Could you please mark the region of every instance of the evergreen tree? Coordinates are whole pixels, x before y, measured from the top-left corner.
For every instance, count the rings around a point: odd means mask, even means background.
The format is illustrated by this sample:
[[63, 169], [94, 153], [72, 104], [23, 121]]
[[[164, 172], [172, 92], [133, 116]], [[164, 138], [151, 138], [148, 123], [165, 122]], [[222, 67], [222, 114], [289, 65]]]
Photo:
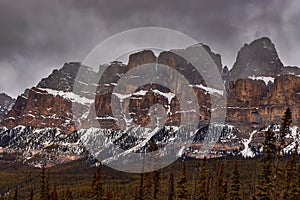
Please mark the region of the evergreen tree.
[[51, 199], [50, 198], [50, 190], [49, 179], [50, 175], [48, 174], [50, 174], [49, 169], [49, 167], [47, 171], [46, 182], [46, 196], [47, 200]]
[[275, 194], [273, 189], [274, 187], [274, 161], [276, 148], [275, 141], [275, 134], [269, 128], [265, 133], [265, 137], [263, 145], [263, 148], [264, 154], [260, 161], [261, 163], [261, 176], [259, 182], [257, 186], [257, 192], [256, 196], [258, 200], [262, 199], [263, 200], [271, 200], [275, 198], [273, 195]]
[[54, 187], [54, 188], [50, 195], [50, 200], [58, 200], [58, 195], [56, 189], [56, 187]]
[[279, 147], [278, 148], [279, 154], [282, 154], [283, 157], [284, 155], [283, 149], [285, 145], [285, 139], [286, 135], [290, 133], [290, 132], [289, 128], [292, 122], [292, 114], [290, 108], [288, 107], [285, 112], [281, 120], [280, 137]]
[[184, 200], [188, 199], [188, 194], [187, 177], [186, 165], [183, 161], [182, 171], [178, 180], [177, 183], [176, 191], [177, 197], [178, 200]]
[[206, 157], [204, 157], [201, 163], [200, 168], [200, 174], [196, 189], [196, 200], [207, 200], [208, 198], [209, 193], [208, 190], [209, 185], [208, 178], [208, 170], [207, 161]]
[[72, 192], [71, 192], [69, 187], [67, 187], [66, 194], [66, 198], [64, 199], [69, 200], [73, 200], [73, 197]]
[[283, 198], [288, 200], [299, 199], [300, 199], [300, 188], [298, 180], [299, 176], [298, 171], [298, 166], [297, 166], [299, 162], [297, 150], [298, 149], [298, 145], [297, 144], [292, 155], [290, 159], [287, 161], [285, 169], [285, 182], [284, 186]]
[[[158, 199], [159, 195], [160, 181], [160, 172], [156, 170], [154, 172], [153, 170], [151, 177], [152, 175], [153, 183], [153, 192], [152, 196], [154, 200]], [[154, 139], [153, 138], [150, 142], [150, 146], [149, 150], [150, 152], [154, 152], [158, 150], [158, 147]], [[154, 168], [155, 161], [154, 159], [152, 165]]]
[[116, 200], [121, 200], [121, 198], [119, 194], [117, 192], [115, 199]]
[[275, 192], [276, 196], [282, 196], [285, 189], [284, 187], [285, 173], [284, 167], [285, 153], [283, 150], [285, 146], [286, 141], [285, 140], [286, 136], [290, 133], [289, 129], [290, 125], [292, 122], [292, 116], [290, 108], [287, 108], [284, 114], [281, 119], [281, 125], [279, 135], [279, 140], [277, 143], [277, 153], [276, 157], [277, 157], [275, 173]]
[[14, 192], [14, 195], [13, 200], [17, 200], [18, 198], [18, 188], [16, 188]]
[[106, 200], [113, 200], [113, 195], [111, 191], [108, 191], [106, 194]]
[[225, 179], [224, 169], [225, 167], [223, 161], [218, 167], [217, 180], [217, 199], [226, 199], [227, 193], [227, 181]]
[[32, 189], [31, 189], [29, 197], [29, 200], [33, 200], [33, 198], [34, 194]]
[[144, 188], [143, 192], [144, 190], [143, 199], [146, 200], [152, 200], [153, 198], [153, 180], [152, 173], [149, 173], [145, 174], [145, 179]]
[[160, 190], [160, 172], [156, 170], [157, 171], [152, 172], [153, 176], [153, 199], [156, 200], [159, 198], [160, 192], [159, 194]]
[[242, 200], [241, 195], [241, 189], [240, 176], [240, 172], [238, 166], [238, 162], [236, 161], [234, 165], [234, 167], [230, 181], [230, 185], [229, 189], [228, 200]]
[[91, 198], [89, 199], [98, 200], [104, 200], [104, 193], [103, 184], [101, 180], [101, 176], [102, 164], [100, 163], [95, 174], [94, 175], [92, 184], [91, 193]]
[[174, 183], [174, 176], [173, 172], [170, 172], [169, 177], [168, 184], [167, 189], [168, 187], [167, 192], [167, 200], [175, 200], [175, 196]]
[[143, 200], [144, 194], [145, 193], [144, 190], [144, 175], [142, 172], [140, 175], [140, 179], [138, 191], [137, 194], [138, 192], [137, 196], [137, 200]]
[[41, 179], [40, 188], [40, 200], [48, 200], [49, 198], [49, 189], [48, 191], [49, 185], [49, 178], [46, 176], [45, 171], [45, 167], [43, 164], [42, 169]]
[[138, 200], [139, 189], [140, 188], [136, 186], [134, 199], [137, 200]]

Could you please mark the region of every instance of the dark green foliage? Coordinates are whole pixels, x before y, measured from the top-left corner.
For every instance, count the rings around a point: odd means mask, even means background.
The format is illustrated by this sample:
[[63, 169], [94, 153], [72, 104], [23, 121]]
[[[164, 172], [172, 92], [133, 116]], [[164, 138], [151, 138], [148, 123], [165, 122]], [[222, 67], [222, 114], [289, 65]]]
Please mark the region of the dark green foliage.
[[47, 175], [46, 177], [45, 171], [45, 167], [43, 164], [42, 169], [42, 171], [40, 185], [40, 200], [48, 200], [50, 199], [49, 188], [49, 170]]
[[168, 197], [167, 195], [167, 200], [173, 200], [175, 199], [175, 195], [174, 182], [174, 176], [173, 172], [170, 172], [169, 175], [168, 185], [167, 189], [167, 193]]
[[152, 200], [153, 198], [153, 180], [152, 173], [147, 173], [145, 176], [144, 191], [143, 199], [146, 200]]
[[262, 159], [261, 157], [261, 176], [259, 182], [257, 186], [257, 196], [256, 194], [257, 199], [267, 200], [271, 200], [274, 199], [274, 177], [275, 172], [274, 171], [274, 163], [276, 147], [275, 142], [275, 134], [270, 129], [265, 132], [265, 139], [263, 144], [263, 148], [264, 154]]
[[117, 194], [115, 198], [115, 200], [121, 200], [121, 198], [119, 194]]
[[155, 200], [159, 198], [160, 192], [160, 172], [158, 171], [154, 171], [153, 173], [152, 171], [153, 179], [153, 199]]
[[231, 178], [230, 179], [230, 183], [228, 196], [228, 200], [242, 200], [241, 195], [241, 190], [240, 175], [240, 171], [238, 166], [238, 162], [236, 161], [234, 165], [234, 167]]
[[71, 191], [70, 191], [69, 187], [68, 187], [65, 194], [65, 199], [68, 200], [73, 200], [73, 196]]
[[292, 113], [290, 109], [291, 108], [287, 108], [282, 118], [281, 124], [281, 128], [280, 133], [281, 133], [280, 137], [281, 141], [280, 141], [282, 144], [283, 145], [285, 144], [284, 139], [285, 136], [289, 133], [290, 133], [290, 132], [289, 128], [292, 122]]
[[284, 156], [283, 148], [285, 147], [285, 142], [286, 144], [285, 138], [290, 132], [290, 130], [289, 129], [292, 122], [292, 114], [290, 108], [288, 107], [285, 112], [281, 119], [281, 123], [279, 139], [278, 152], [279, 155], [278, 156], [280, 159], [283, 155]]
[[204, 157], [201, 163], [200, 170], [200, 174], [197, 185], [196, 190], [196, 200], [207, 200], [208, 198], [209, 193], [208, 188], [209, 184], [208, 179], [208, 166], [206, 157]]
[[[85, 160], [80, 163], [76, 161], [65, 165], [61, 165], [51, 168], [51, 173], [48, 179], [51, 189], [50, 198], [53, 198], [53, 186], [56, 186], [57, 195], [59, 200], [79, 200], [91, 199], [91, 184], [95, 185], [96, 174], [99, 168], [93, 167], [86, 167]], [[32, 168], [22, 164], [12, 163], [6, 165], [2, 163], [0, 166], [0, 199], [14, 199], [14, 189], [18, 187], [18, 199], [32, 199], [37, 200], [40, 199], [41, 178], [42, 169]], [[152, 187], [150, 196], [146, 197], [144, 192], [141, 199], [153, 198], [154, 192], [154, 173], [142, 174], [131, 174], [120, 172], [102, 165], [100, 180], [103, 191], [103, 199], [110, 198], [110, 193], [113, 194], [113, 200], [130, 200], [138, 198], [140, 182], [143, 187], [142, 192], [145, 191], [147, 179], [151, 180]], [[183, 163], [179, 161], [175, 162], [167, 168], [160, 170], [159, 185], [159, 194], [156, 200], [172, 200], [179, 199], [176, 195], [178, 191], [178, 181], [185, 179], [185, 198], [181, 199], [195, 200], [196, 196], [191, 188], [195, 188], [198, 183], [201, 171], [195, 172], [195, 166], [202, 165], [198, 169], [204, 169], [203, 165], [204, 161], [194, 160], [188, 160]], [[206, 192], [209, 200], [224, 199], [224, 194], [229, 193], [232, 187], [233, 174], [236, 157], [228, 157], [226, 158], [216, 158], [206, 160], [206, 171], [207, 183]], [[260, 190], [259, 187], [264, 187], [262, 174], [263, 170], [262, 166], [264, 158], [258, 162], [258, 158], [250, 159], [239, 158], [238, 166], [240, 173], [240, 190], [241, 198], [247, 200], [254, 199], [254, 194], [258, 195]], [[295, 199], [298, 192], [300, 183], [298, 161], [296, 154], [295, 154], [282, 163], [284, 176], [282, 186], [287, 189], [284, 192], [280, 191], [281, 196], [277, 196], [275, 185], [271, 190], [272, 194], [266, 199]], [[9, 195], [3, 196], [7, 190], [6, 185], [7, 181], [13, 190]], [[273, 164], [276, 163], [274, 149], [269, 151], [270, 152]], [[32, 194], [32, 198], [30, 196], [32, 188], [37, 188], [37, 192]], [[275, 173], [273, 173], [273, 185], [278, 183], [274, 181]], [[45, 183], [46, 185], [47, 171], [45, 177]], [[30, 179], [28, 174], [31, 174]], [[140, 177], [143, 177], [142, 182]]]
[[102, 180], [101, 181], [101, 176], [102, 164], [100, 163], [95, 174], [94, 175], [92, 183], [91, 191], [91, 195], [90, 199], [95, 200], [104, 200], [104, 190]]
[[16, 188], [14, 192], [14, 196], [13, 200], [17, 200], [18, 198], [18, 189]]
[[113, 196], [112, 191], [108, 191], [106, 194], [106, 199], [104, 200], [113, 200]]
[[284, 197], [285, 195], [283, 194], [285, 189], [284, 190], [285, 185], [284, 181], [285, 179], [285, 175], [284, 162], [286, 158], [285, 152], [283, 151], [286, 145], [286, 137], [290, 132], [289, 128], [291, 123], [292, 123], [292, 114], [290, 108], [287, 108], [281, 120], [281, 126], [279, 136], [279, 141], [277, 141], [277, 160], [275, 164], [276, 165], [275, 172], [275, 189], [274, 193], [278, 196]]
[[33, 190], [30, 191], [29, 200], [33, 200], [33, 196], [34, 196]]
[[177, 184], [176, 191], [176, 195], [178, 200], [185, 200], [189, 198], [187, 182], [187, 173], [186, 166], [185, 162], [183, 162], [182, 167], [182, 171], [178, 179]]
[[54, 187], [54, 188], [50, 195], [50, 200], [58, 200], [58, 195], [56, 189], [56, 187]]
[[299, 167], [298, 164], [299, 162], [297, 150], [298, 149], [298, 145], [296, 145], [295, 149], [290, 159], [287, 161], [285, 169], [285, 180], [284, 187], [283, 198], [288, 200], [299, 199], [300, 199], [300, 192], [298, 168]]
[[217, 178], [216, 176], [217, 183], [216, 187], [217, 191], [217, 199], [226, 199], [227, 193], [228, 192], [227, 189], [227, 182], [225, 176], [225, 171], [224, 173], [225, 167], [224, 162], [220, 163], [218, 163], [217, 172]]
[[140, 177], [139, 186], [136, 199], [139, 200], [143, 200], [144, 192], [145, 194], [144, 189], [144, 174], [142, 173], [141, 172]]

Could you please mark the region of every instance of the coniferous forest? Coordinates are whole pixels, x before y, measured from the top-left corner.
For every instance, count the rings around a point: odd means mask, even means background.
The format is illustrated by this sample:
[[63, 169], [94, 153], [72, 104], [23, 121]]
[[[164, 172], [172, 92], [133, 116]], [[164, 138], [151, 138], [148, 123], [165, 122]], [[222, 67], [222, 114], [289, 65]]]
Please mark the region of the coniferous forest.
[[[180, 159], [171, 165], [161, 170], [142, 174], [131, 174], [117, 171], [102, 165], [101, 163], [93, 167], [86, 163], [84, 159], [75, 161], [70, 163], [49, 168], [42, 167], [41, 169], [33, 168], [16, 161], [12, 162], [9, 157], [1, 160], [0, 171], [0, 189], [1, 194], [0, 199], [59, 200], [83, 199], [100, 200], [117, 200], [121, 199], [144, 200], [207, 200], [222, 199], [237, 200], [241, 199], [274, 200], [272, 199], [292, 200], [300, 198], [300, 177], [299, 156], [297, 152], [298, 146], [297, 142], [292, 154], [285, 154], [283, 150], [285, 143], [285, 137], [288, 133], [291, 122], [291, 112], [288, 108], [282, 118], [280, 134], [276, 134], [270, 130], [266, 131], [263, 146], [263, 154], [259, 157], [248, 159], [240, 157], [228, 157], [209, 159], [205, 157], [201, 160], [191, 159]], [[155, 143], [152, 145], [153, 151], [156, 148]], [[4, 191], [9, 191], [6, 195]]]

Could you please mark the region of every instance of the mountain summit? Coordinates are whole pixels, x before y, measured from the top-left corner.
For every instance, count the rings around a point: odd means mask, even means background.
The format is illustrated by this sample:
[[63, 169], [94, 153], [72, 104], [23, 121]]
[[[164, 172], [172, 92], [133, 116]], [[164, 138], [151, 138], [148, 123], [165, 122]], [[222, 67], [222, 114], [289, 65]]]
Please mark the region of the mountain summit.
[[4, 93], [0, 93], [0, 122], [12, 107], [15, 101], [15, 99], [11, 98], [11, 97]]
[[236, 60], [229, 74], [229, 80], [235, 80], [239, 78], [246, 78], [249, 76], [260, 76], [273, 77], [279, 75], [282, 71], [284, 66], [278, 56], [275, 46], [269, 38], [263, 37], [243, 46], [238, 53]]
[[[97, 141], [97, 135], [107, 136], [104, 141], [112, 144], [116, 144], [127, 151], [144, 151], [148, 147], [150, 139], [154, 139], [161, 147], [175, 139], [178, 139], [181, 116], [186, 113], [197, 113], [192, 120], [198, 120], [199, 126], [194, 140], [195, 144], [184, 152], [188, 157], [201, 157], [199, 146], [208, 133], [208, 126], [212, 112], [211, 108], [212, 98], [217, 98], [221, 90], [209, 87], [201, 75], [197, 73], [194, 67], [183, 58], [172, 51], [161, 52], [157, 57], [151, 50], [146, 50], [130, 55], [128, 65], [114, 60], [105, 67], [100, 66], [97, 73], [87, 66], [74, 62], [66, 63], [60, 70], [55, 70], [47, 77], [41, 80], [36, 87], [26, 90], [24, 94], [19, 96], [13, 106], [8, 109], [0, 124], [0, 147], [6, 150], [27, 151], [30, 158], [35, 159], [32, 154], [38, 152], [42, 155], [47, 154], [51, 155], [59, 155], [53, 163], [59, 163], [68, 161], [67, 156], [84, 156], [86, 152], [80, 142]], [[238, 155], [244, 147], [244, 154], [250, 151], [249, 144], [258, 152], [263, 141], [263, 131], [271, 124], [280, 124], [282, 115], [288, 106], [292, 111], [293, 127], [300, 127], [300, 78], [297, 67], [284, 67], [279, 58], [274, 45], [269, 38], [262, 38], [245, 45], [239, 52], [235, 64], [230, 72], [226, 66], [222, 66], [221, 55], [213, 52], [208, 46], [201, 44], [214, 61], [226, 83], [227, 99], [225, 124], [216, 124], [216, 129], [221, 135], [214, 148], [211, 152], [211, 156]], [[168, 66], [183, 75], [196, 95], [199, 109], [181, 109], [180, 100], [168, 88], [155, 84], [145, 83], [128, 96], [114, 91], [122, 76], [140, 65], [150, 63], [160, 64]], [[123, 132], [122, 123], [117, 123], [112, 111], [111, 100], [113, 95], [121, 102], [126, 98], [130, 98], [128, 109], [129, 116], [121, 115], [119, 121], [127, 123], [134, 122], [138, 129], [129, 129]], [[164, 123], [164, 127], [160, 129], [151, 116], [158, 104], [161, 108], [162, 116], [167, 113]], [[162, 77], [169, 74], [156, 72], [157, 77]], [[242, 141], [252, 132], [247, 144]], [[135, 87], [131, 82], [125, 85], [130, 89]], [[175, 81], [177, 88], [180, 88], [181, 81]], [[130, 76], [126, 78], [135, 80], [138, 76]], [[297, 134], [298, 128], [294, 128], [293, 136]], [[23, 156], [26, 162], [31, 162], [27, 156]], [[251, 151], [250, 156], [259, 154]], [[157, 126], [153, 131], [148, 127]], [[105, 148], [105, 143], [97, 146]], [[78, 112], [74, 112], [73, 108], [77, 108]], [[95, 113], [91, 108], [95, 107]], [[184, 95], [189, 95], [186, 91]]]

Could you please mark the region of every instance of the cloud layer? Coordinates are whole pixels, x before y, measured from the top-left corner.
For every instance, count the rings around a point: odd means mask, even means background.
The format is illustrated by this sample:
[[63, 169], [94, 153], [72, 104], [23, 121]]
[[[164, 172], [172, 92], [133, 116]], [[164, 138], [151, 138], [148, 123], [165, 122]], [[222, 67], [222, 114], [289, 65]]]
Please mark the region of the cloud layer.
[[13, 96], [20, 94], [25, 88], [33, 86], [43, 77], [48, 75], [55, 68], [59, 68], [66, 62], [83, 60], [92, 48], [106, 38], [121, 31], [137, 27], [150, 26], [159, 26], [178, 30], [192, 37], [198, 41], [208, 44], [214, 51], [221, 54], [223, 63], [231, 67], [238, 51], [244, 43], [248, 43], [255, 39], [264, 36], [270, 37], [275, 44], [281, 59], [285, 65], [300, 65], [299, 52], [300, 41], [298, 38], [300, 34], [300, 7], [297, 0], [282, 1], [278, 0], [251, 0], [247, 1], [235, 0], [224, 1], [220, 0], [203, 1], [193, 0], [188, 1], [176, 0], [159, 1], [133, 0], [100, 0], [96, 1], [58, 0], [45, 1], [35, 0], [1, 0], [0, 5], [1, 9], [0, 16], [0, 68], [1, 72], [0, 87], [0, 92], [5, 92]]

